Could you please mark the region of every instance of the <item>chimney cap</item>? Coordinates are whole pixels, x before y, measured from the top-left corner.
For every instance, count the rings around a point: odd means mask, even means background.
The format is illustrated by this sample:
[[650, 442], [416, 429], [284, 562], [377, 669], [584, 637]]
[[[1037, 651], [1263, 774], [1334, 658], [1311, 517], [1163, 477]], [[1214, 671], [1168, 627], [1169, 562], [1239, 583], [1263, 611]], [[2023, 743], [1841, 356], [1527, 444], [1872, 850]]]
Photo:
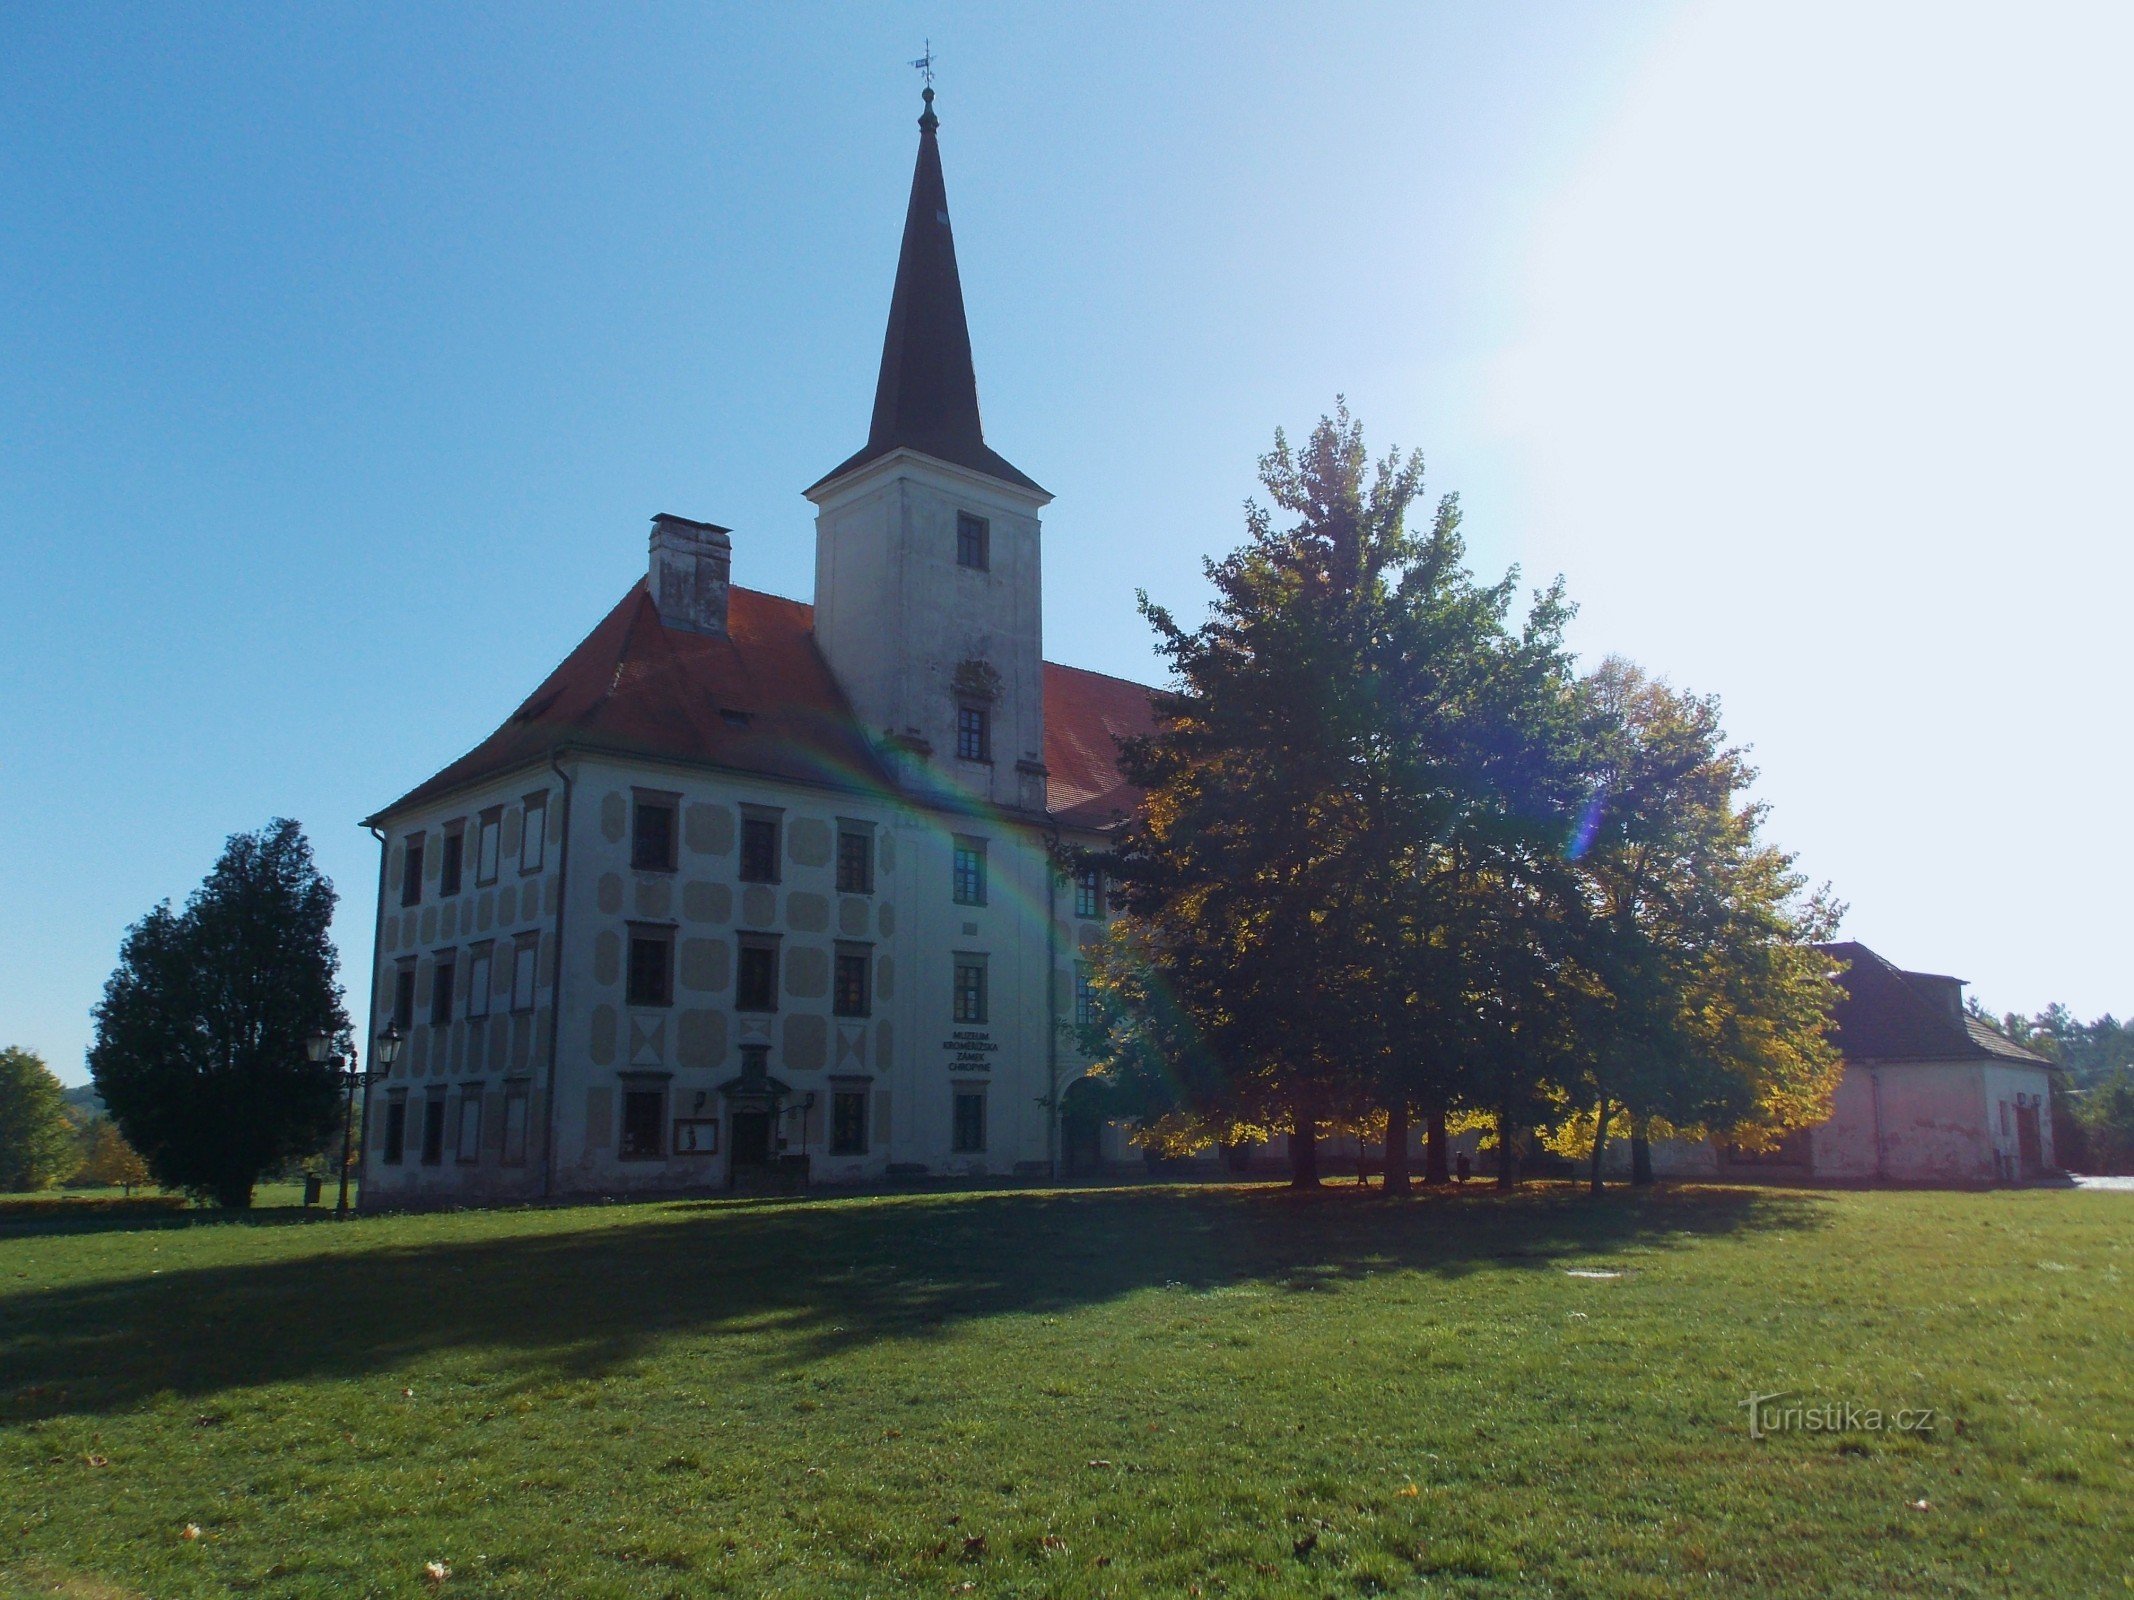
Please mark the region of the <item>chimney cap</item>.
[[657, 513], [651, 519], [656, 528], [659, 524], [675, 524], [694, 531], [726, 535], [732, 533], [730, 528], [711, 523], [683, 517], [669, 513]]

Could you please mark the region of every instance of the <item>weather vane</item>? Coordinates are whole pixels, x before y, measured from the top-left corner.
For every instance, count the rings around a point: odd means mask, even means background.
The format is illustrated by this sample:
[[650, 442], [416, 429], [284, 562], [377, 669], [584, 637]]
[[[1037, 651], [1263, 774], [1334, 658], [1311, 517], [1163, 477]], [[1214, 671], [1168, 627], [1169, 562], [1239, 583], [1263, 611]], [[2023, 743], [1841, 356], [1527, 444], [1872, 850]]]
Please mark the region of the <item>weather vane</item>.
[[931, 50], [930, 39], [924, 40], [925, 52], [921, 57], [910, 62], [910, 66], [921, 72], [927, 88], [931, 89], [934, 81], [934, 60]]

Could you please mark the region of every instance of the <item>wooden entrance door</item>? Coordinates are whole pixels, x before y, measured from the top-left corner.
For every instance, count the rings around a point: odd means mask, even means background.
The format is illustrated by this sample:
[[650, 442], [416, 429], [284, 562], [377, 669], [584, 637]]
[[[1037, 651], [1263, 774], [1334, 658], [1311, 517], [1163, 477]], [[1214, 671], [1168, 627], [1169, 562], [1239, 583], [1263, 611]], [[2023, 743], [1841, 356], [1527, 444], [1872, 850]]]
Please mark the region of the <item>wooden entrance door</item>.
[[2016, 1111], [2016, 1121], [2019, 1156], [2019, 1175], [2025, 1178], [2041, 1175], [2044, 1168], [2039, 1108], [2019, 1106]]
[[730, 1165], [734, 1168], [766, 1165], [770, 1159], [770, 1115], [759, 1111], [735, 1111], [731, 1117], [731, 1144]]

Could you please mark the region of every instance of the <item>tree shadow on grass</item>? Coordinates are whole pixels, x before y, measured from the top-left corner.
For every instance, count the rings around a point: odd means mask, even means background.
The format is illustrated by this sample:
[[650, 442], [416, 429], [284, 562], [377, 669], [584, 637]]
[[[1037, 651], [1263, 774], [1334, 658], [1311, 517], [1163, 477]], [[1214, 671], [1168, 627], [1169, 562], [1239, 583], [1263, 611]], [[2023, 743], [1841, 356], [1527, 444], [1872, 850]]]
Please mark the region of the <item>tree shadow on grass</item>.
[[1565, 1191], [1395, 1202], [1340, 1191], [1301, 1197], [1262, 1187], [1200, 1185], [902, 1195], [838, 1201], [685, 1201], [615, 1213], [589, 1207], [539, 1214], [542, 1225], [496, 1232], [478, 1212], [433, 1219], [436, 1236], [419, 1243], [370, 1243], [363, 1225], [332, 1235], [336, 1247], [299, 1257], [193, 1268], [0, 1296], [0, 1422], [119, 1411], [166, 1393], [190, 1398], [258, 1385], [395, 1372], [437, 1354], [476, 1349], [523, 1381], [601, 1377], [677, 1338], [752, 1336], [767, 1368], [791, 1368], [880, 1341], [930, 1339], [965, 1323], [1006, 1314], [1060, 1314], [1156, 1286], [1208, 1289], [1251, 1282], [1326, 1293], [1367, 1275], [1408, 1272], [1439, 1278], [1599, 1259], [1628, 1246], [1668, 1248], [1718, 1233], [1821, 1226], [1829, 1202], [1813, 1196], [1718, 1190], [1662, 1191], [1595, 1202]]

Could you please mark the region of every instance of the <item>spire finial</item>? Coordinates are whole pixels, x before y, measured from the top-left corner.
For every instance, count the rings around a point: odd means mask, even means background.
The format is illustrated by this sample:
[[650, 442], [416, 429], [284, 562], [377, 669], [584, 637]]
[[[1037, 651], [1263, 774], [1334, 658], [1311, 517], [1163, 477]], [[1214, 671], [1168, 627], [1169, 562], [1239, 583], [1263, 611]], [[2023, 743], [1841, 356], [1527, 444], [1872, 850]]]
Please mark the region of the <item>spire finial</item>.
[[931, 49], [930, 39], [926, 39], [923, 56], [912, 61], [910, 65], [921, 73], [925, 81], [922, 97], [925, 107], [918, 124], [926, 133], [932, 133], [938, 126], [938, 119], [933, 110], [934, 92], [934, 60]]

